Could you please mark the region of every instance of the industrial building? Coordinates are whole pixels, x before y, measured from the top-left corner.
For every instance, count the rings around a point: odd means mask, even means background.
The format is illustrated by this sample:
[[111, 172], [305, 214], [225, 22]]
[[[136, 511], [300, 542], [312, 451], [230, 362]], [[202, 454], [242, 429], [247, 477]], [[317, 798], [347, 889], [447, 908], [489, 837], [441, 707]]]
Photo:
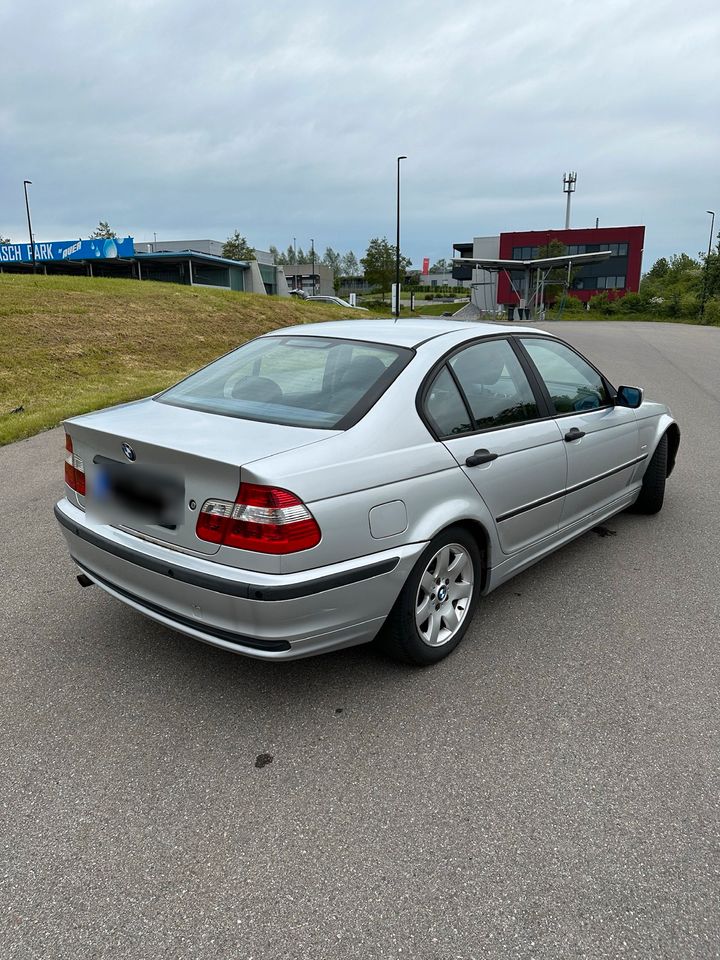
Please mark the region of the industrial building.
[[281, 268], [284, 272], [287, 284], [290, 290], [300, 290], [309, 295], [316, 295], [331, 296], [335, 295], [334, 282], [335, 278], [333, 269], [317, 260], [313, 262], [286, 264]]
[[612, 299], [628, 292], [637, 292], [640, 285], [645, 226], [616, 227], [504, 232], [497, 236], [476, 237], [473, 241], [454, 243], [455, 258], [480, 261], [475, 264], [454, 262], [453, 277], [471, 286], [473, 303], [485, 314], [519, 306], [522, 298], [522, 272], [507, 265], [493, 265], [492, 261], [528, 261], [537, 259], [553, 240], [563, 244], [569, 257], [608, 251], [609, 256], [593, 262], [578, 261], [571, 267], [568, 294], [584, 302], [598, 293], [607, 292]]
[[288, 295], [288, 287], [282, 267], [276, 266], [270, 252], [255, 250], [256, 260], [238, 261], [225, 258], [221, 255], [223, 245], [221, 241], [205, 240], [156, 241], [150, 243], [135, 243], [133, 237], [59, 241], [34, 244], [35, 258], [29, 243], [0, 245], [0, 272], [27, 272], [34, 269], [45, 274], [62, 274], [95, 277], [117, 277], [141, 280], [150, 280], [265, 294]]

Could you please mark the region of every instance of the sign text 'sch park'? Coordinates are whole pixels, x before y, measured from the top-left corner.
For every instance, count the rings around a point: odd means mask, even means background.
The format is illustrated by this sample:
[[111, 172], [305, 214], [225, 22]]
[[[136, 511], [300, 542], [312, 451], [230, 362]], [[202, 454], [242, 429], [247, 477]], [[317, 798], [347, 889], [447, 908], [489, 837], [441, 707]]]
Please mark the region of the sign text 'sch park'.
[[[121, 257], [132, 257], [134, 253], [134, 238], [129, 237], [121, 239], [117, 238], [62, 241], [35, 243], [35, 261], [40, 262], [78, 260], [111, 259]], [[0, 263], [32, 262], [32, 251], [29, 243], [12, 243], [8, 244], [0, 244]]]

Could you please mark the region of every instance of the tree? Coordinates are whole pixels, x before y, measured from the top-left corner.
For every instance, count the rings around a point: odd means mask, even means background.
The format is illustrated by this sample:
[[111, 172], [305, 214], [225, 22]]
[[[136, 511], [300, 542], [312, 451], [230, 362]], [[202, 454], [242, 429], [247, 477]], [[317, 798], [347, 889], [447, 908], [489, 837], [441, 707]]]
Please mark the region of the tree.
[[[384, 303], [385, 297], [395, 279], [396, 269], [396, 247], [385, 238], [374, 238], [370, 241], [365, 255], [360, 261], [363, 267], [366, 280], [372, 285], [379, 288]], [[406, 269], [411, 265], [411, 260], [401, 254], [400, 259], [400, 265], [401, 279]]]
[[666, 258], [660, 258], [642, 279], [640, 291], [646, 297], [660, 297], [669, 302], [677, 303], [679, 298], [696, 296], [701, 293], [704, 270], [704, 263], [683, 252]]
[[254, 249], [249, 247], [245, 237], [241, 236], [237, 230], [225, 241], [222, 250], [222, 256], [227, 259], [242, 261], [243, 260], [256, 260]]
[[452, 263], [449, 263], [445, 258], [440, 258], [434, 265], [429, 268], [429, 274], [435, 274], [450, 273], [452, 270]]
[[306, 261], [305, 253], [301, 247], [298, 247], [296, 251], [295, 258], [295, 262], [299, 264], [304, 264]]
[[0, 237], [0, 244], [7, 244], [11, 243], [11, 242], [10, 238], [5, 238], [1, 236]]
[[333, 271], [334, 276], [339, 276], [341, 272], [342, 256], [334, 251], [332, 247], [327, 247], [321, 262]]
[[112, 230], [108, 222], [101, 220], [95, 230], [90, 235], [90, 239], [113, 239], [117, 238], [116, 232]]
[[346, 277], [357, 276], [360, 271], [359, 264], [354, 252], [350, 251], [342, 258], [341, 265], [341, 274]]
[[660, 279], [664, 277], [668, 274], [670, 267], [668, 261], [665, 257], [660, 257], [653, 265], [646, 275], [647, 278], [656, 279]]
[[287, 261], [285, 254], [281, 253], [276, 246], [270, 244], [269, 251], [272, 256], [274, 264], [279, 265], [285, 265]]
[[[544, 282], [544, 302], [554, 303], [561, 294], [568, 279], [568, 273], [567, 266], [559, 266], [549, 270]], [[567, 256], [567, 246], [561, 241], [553, 238], [547, 245], [540, 246], [538, 250], [538, 258]], [[572, 273], [569, 281], [572, 282]]]
[[706, 295], [710, 297], [715, 296], [720, 294], [720, 243], [713, 251], [712, 249], [708, 258], [707, 254], [703, 254], [704, 268], [704, 279], [703, 281], [706, 285]]
[[289, 245], [286, 252], [285, 257], [285, 263], [289, 265], [294, 265], [297, 261], [296, 256], [295, 249], [293, 245]]

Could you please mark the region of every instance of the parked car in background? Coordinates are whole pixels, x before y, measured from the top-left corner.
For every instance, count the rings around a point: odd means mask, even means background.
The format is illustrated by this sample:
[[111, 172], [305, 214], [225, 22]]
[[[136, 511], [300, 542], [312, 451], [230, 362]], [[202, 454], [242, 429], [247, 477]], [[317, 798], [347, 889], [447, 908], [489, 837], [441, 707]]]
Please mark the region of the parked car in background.
[[[628, 506], [650, 515], [660, 510], [681, 435], [666, 405], [645, 400], [639, 387], [614, 387], [597, 368], [566, 343], [538, 329], [437, 319], [400, 321], [358, 319], [282, 329], [250, 341], [158, 395], [66, 421], [65, 496], [54, 508], [83, 585], [97, 584], [114, 597], [162, 624], [224, 649], [263, 659], [292, 659], [377, 639], [392, 656], [417, 664], [432, 664], [449, 654], [462, 639], [483, 596], [545, 556]], [[604, 585], [584, 579], [582, 590], [602, 590]], [[576, 603], [576, 580], [568, 588], [568, 603]]]
[[308, 294], [304, 290], [300, 289], [289, 289], [289, 295], [303, 299], [308, 299]]
[[351, 304], [343, 299], [338, 297], [325, 295], [312, 295], [306, 298], [314, 302], [321, 302], [331, 304], [358, 311], [369, 312], [368, 308]]

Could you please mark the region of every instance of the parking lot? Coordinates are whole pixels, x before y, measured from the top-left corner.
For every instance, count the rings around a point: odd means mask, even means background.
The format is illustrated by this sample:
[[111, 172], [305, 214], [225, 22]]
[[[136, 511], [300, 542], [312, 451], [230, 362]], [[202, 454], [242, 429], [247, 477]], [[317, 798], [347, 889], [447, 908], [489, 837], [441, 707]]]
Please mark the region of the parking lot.
[[720, 958], [720, 588], [720, 509], [717, 490], [720, 453], [720, 329], [679, 325], [592, 321], [544, 324], [591, 357], [613, 382], [644, 386], [648, 398], [668, 401], [683, 430], [680, 451], [662, 514], [650, 518], [623, 513], [485, 598], [461, 648], [434, 668], [419, 670], [388, 663], [366, 647], [285, 665], [246, 660], [172, 633], [99, 591], [79, 587], [51, 508], [62, 492], [63, 430], [0, 449], [0, 517], [2, 674], [0, 788], [3, 815], [0, 956], [15, 958], [433, 958]]

